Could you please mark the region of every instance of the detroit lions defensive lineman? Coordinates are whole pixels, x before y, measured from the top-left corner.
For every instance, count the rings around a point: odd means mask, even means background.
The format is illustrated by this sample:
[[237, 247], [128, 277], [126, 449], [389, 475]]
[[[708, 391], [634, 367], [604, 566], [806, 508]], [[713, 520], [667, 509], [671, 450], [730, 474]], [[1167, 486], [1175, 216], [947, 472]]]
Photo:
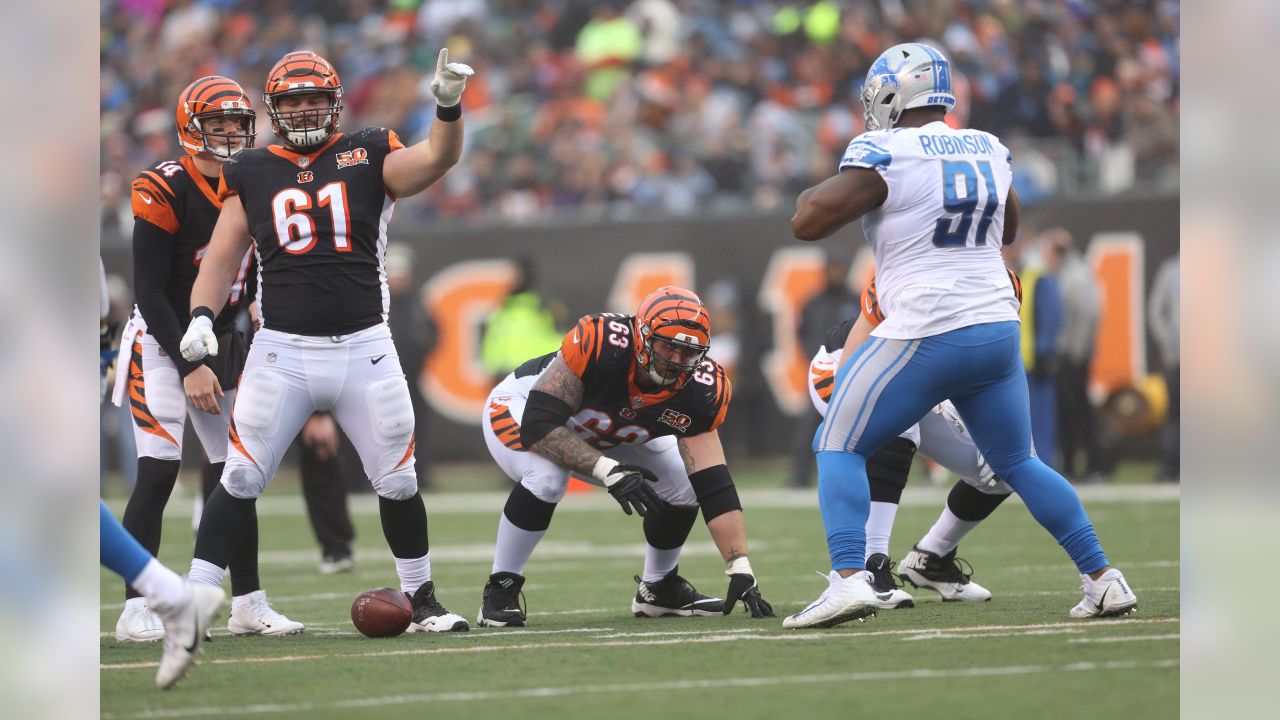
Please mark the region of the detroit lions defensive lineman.
[[955, 103], [949, 63], [936, 48], [912, 42], [887, 49], [869, 69], [862, 94], [867, 132], [849, 143], [836, 175], [801, 193], [791, 225], [796, 238], [818, 241], [859, 217], [875, 255], [880, 302], [886, 316], [869, 341], [847, 355], [837, 373], [829, 411], [813, 440], [819, 471], [819, 499], [832, 565], [828, 588], [808, 607], [783, 621], [787, 628], [829, 627], [876, 613], [875, 595], [864, 559], [869, 498], [865, 459], [943, 400], [950, 399], [963, 417], [977, 445], [997, 475], [1018, 492], [1037, 521], [1063, 546], [1081, 575], [1085, 598], [1070, 611], [1073, 618], [1123, 614], [1136, 609], [1137, 600], [1120, 571], [1111, 567], [1082, 504], [1070, 484], [1036, 457], [1031, 440], [1027, 386], [1019, 350], [1018, 304], [999, 249], [1016, 238], [1019, 204], [1012, 186], [1011, 156], [997, 137], [983, 131], [951, 129], [943, 120]]

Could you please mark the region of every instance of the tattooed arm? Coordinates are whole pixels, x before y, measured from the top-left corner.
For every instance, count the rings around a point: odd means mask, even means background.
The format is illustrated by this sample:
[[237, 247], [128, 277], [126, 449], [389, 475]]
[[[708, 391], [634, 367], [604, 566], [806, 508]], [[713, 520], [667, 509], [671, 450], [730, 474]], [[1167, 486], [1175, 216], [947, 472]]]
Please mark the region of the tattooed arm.
[[718, 431], [712, 431], [686, 438], [678, 438], [678, 447], [685, 466], [700, 502], [709, 532], [727, 564], [747, 556], [747, 544], [744, 517], [726, 467], [726, 462]]
[[[566, 407], [569, 413], [553, 428], [530, 446], [530, 450], [567, 469], [591, 476], [597, 462], [602, 456], [601, 452], [593, 448], [573, 431], [563, 427], [563, 422], [580, 408], [583, 396], [584, 388], [582, 380], [572, 372], [559, 353], [539, 379], [532, 390], [530, 400], [531, 404], [537, 403], [535, 393], [542, 393], [564, 404], [555, 417], [560, 418]], [[526, 418], [530, 411], [526, 406]]]

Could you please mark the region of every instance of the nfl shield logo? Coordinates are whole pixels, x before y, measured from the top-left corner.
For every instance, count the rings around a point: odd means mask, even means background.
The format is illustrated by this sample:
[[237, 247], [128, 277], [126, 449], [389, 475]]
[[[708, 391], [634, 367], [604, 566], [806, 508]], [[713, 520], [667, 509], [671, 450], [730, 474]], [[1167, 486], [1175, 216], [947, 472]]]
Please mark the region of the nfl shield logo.
[[301, 157], [297, 160], [299, 168], [306, 168], [310, 162], [309, 158], [305, 157]]
[[277, 354], [274, 352], [269, 352], [266, 357], [266, 361], [269, 363], [275, 363], [277, 359]]

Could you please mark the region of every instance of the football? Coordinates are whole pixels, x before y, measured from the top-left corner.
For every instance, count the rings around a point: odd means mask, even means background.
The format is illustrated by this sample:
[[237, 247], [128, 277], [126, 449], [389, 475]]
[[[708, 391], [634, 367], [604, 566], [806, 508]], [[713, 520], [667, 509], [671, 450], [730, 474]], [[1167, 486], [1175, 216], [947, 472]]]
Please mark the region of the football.
[[412, 619], [412, 605], [408, 597], [400, 590], [384, 587], [365, 591], [358, 596], [351, 606], [351, 619], [356, 628], [365, 635], [373, 638], [398, 636], [406, 631]]

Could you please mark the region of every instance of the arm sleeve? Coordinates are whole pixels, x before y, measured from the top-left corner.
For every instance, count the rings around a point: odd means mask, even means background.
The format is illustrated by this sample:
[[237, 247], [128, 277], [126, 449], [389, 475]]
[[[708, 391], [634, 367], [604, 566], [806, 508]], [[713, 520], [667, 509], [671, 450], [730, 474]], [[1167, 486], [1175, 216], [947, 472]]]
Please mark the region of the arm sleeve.
[[135, 291], [138, 307], [147, 325], [148, 333], [154, 336], [178, 369], [183, 378], [201, 364], [185, 361], [180, 352], [180, 342], [183, 331], [182, 322], [168, 300], [167, 293], [170, 272], [172, 267], [174, 238], [168, 232], [144, 219], [139, 218], [135, 223], [133, 234], [134, 277]]

